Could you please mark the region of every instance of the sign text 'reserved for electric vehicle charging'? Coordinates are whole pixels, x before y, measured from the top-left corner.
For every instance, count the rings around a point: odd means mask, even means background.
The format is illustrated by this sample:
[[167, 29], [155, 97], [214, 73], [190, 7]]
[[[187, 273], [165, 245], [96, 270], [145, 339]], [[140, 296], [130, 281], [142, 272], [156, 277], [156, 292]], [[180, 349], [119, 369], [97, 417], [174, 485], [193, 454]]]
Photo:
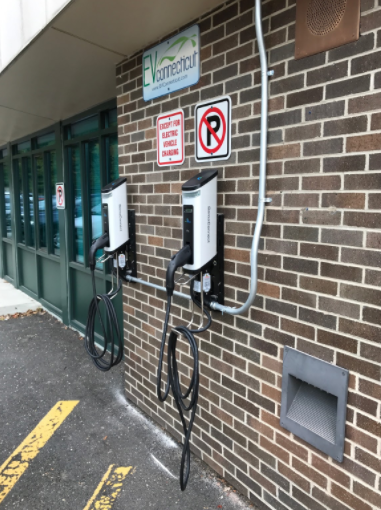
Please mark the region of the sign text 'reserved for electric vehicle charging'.
[[194, 85], [199, 81], [200, 75], [200, 34], [198, 25], [193, 25], [182, 32], [176, 35], [154, 47], [144, 52], [142, 61], [143, 73], [143, 97], [146, 102], [160, 96]]

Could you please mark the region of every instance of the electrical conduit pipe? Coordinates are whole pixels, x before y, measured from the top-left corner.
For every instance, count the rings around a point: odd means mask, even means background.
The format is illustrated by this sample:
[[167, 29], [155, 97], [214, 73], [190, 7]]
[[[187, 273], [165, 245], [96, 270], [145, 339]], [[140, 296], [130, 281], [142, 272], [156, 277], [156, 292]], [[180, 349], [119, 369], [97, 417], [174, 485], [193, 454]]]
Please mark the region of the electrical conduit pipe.
[[262, 25], [261, 4], [261, 0], [255, 0], [255, 26], [260, 58], [261, 72], [261, 120], [260, 143], [259, 191], [257, 218], [254, 231], [250, 256], [251, 264], [251, 273], [250, 292], [247, 301], [239, 308], [234, 308], [222, 305], [217, 302], [212, 302], [210, 306], [213, 310], [217, 310], [223, 313], [227, 313], [233, 315], [240, 315], [245, 313], [252, 305], [255, 299], [257, 291], [258, 276], [257, 272], [258, 264], [258, 254], [261, 232], [264, 218], [265, 202], [270, 201], [265, 198], [266, 184], [267, 141], [268, 117], [268, 76], [267, 59], [264, 44]]

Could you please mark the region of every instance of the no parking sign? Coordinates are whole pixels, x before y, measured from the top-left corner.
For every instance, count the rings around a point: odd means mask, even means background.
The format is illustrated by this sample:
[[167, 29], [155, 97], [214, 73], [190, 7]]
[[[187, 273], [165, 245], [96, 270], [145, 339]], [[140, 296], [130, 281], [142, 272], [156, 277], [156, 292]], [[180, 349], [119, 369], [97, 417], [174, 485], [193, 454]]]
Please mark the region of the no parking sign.
[[56, 183], [56, 208], [59, 209], [65, 209], [65, 191], [64, 184], [62, 183]]
[[215, 160], [226, 160], [230, 158], [231, 152], [231, 100], [229, 96], [225, 96], [217, 99], [196, 105], [195, 112], [195, 159], [199, 162]]

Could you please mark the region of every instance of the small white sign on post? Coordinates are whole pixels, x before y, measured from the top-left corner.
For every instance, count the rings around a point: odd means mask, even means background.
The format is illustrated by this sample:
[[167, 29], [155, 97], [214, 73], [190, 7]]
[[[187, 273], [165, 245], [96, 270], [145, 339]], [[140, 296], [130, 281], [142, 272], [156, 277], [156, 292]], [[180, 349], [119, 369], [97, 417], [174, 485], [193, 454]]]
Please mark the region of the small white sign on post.
[[181, 109], [161, 115], [157, 119], [157, 162], [159, 166], [183, 165], [185, 157], [184, 148], [184, 111]]
[[231, 97], [225, 96], [196, 105], [195, 110], [195, 158], [197, 162], [209, 161], [226, 160], [230, 158], [231, 152]]
[[63, 183], [56, 183], [56, 205], [57, 209], [65, 209], [65, 188]]

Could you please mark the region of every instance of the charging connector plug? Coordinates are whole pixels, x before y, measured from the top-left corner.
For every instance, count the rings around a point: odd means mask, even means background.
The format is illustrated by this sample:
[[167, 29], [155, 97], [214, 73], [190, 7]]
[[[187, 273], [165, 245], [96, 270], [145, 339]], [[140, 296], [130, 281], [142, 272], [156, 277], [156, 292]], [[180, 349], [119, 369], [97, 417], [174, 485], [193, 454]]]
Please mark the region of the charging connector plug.
[[89, 266], [91, 271], [94, 271], [95, 269], [96, 264], [95, 257], [97, 250], [109, 246], [109, 234], [105, 233], [93, 242], [90, 248], [89, 255]]
[[174, 281], [175, 275], [176, 270], [180, 267], [182, 267], [188, 263], [191, 259], [192, 255], [192, 251], [190, 245], [186, 244], [179, 252], [172, 257], [167, 269], [166, 278], [166, 287], [168, 296], [172, 296], [174, 289], [175, 285]]

